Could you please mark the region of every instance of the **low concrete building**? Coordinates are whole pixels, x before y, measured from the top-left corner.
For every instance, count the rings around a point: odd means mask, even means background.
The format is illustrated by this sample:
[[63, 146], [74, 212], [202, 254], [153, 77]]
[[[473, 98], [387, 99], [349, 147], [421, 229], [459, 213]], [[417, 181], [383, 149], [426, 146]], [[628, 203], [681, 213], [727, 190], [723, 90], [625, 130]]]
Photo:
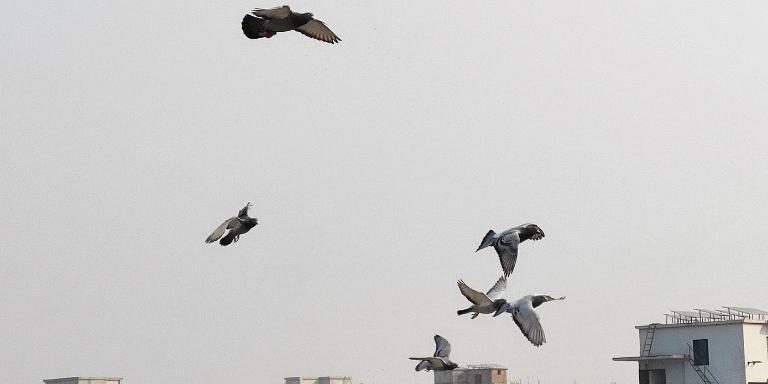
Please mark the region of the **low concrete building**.
[[122, 378], [114, 377], [68, 377], [66, 378], [62, 378], [43, 380], [45, 384], [121, 384]]
[[683, 384], [704, 383], [741, 384], [768, 383], [768, 312], [752, 308], [734, 307], [724, 307], [716, 310], [700, 309], [693, 311], [673, 311], [666, 315], [666, 324], [655, 323], [637, 326], [639, 342], [639, 356], [617, 357], [613, 361], [638, 361], [639, 384]]
[[493, 364], [482, 365], [472, 365], [465, 367], [459, 368], [449, 371], [434, 371], [434, 384], [507, 384], [507, 368]]
[[351, 377], [341, 376], [328, 376], [324, 377], [285, 377], [285, 384], [352, 384], [352, 381]]

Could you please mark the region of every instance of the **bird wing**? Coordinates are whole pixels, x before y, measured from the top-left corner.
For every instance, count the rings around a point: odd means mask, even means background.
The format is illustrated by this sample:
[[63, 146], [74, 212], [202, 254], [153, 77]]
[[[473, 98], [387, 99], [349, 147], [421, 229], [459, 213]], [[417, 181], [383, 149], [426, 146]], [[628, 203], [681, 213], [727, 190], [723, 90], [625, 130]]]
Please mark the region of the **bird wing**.
[[429, 359], [427, 358], [414, 358], [412, 357], [408, 359], [415, 360], [421, 360], [417, 365], [415, 368], [416, 371], [420, 371], [422, 370], [429, 369], [430, 367], [430, 363], [425, 359]]
[[409, 360], [420, 360], [420, 363], [415, 367], [416, 371], [420, 371], [425, 369], [429, 370], [435, 367], [439, 367], [444, 362], [440, 359], [435, 357], [410, 357]]
[[214, 242], [223, 236], [226, 229], [230, 229], [234, 226], [233, 222], [238, 222], [237, 217], [233, 217], [226, 220], [219, 226], [206, 238], [205, 243], [209, 243]]
[[458, 286], [462, 295], [475, 305], [477, 306], [491, 304], [491, 300], [484, 294], [473, 289], [468, 286], [461, 280], [458, 281]]
[[286, 18], [290, 16], [292, 12], [288, 5], [284, 5], [284, 6], [267, 9], [262, 9], [258, 8], [253, 10], [252, 13], [253, 15], [261, 17], [268, 19], [282, 19]]
[[504, 276], [509, 276], [514, 269], [516, 262], [518, 252], [519, 238], [519, 231], [512, 231], [500, 237], [500, 239], [494, 245], [500, 260], [504, 272]]
[[333, 44], [342, 40], [321, 21], [316, 19], [311, 19], [310, 21], [299, 27], [295, 30], [311, 38]]
[[497, 299], [506, 289], [507, 280], [505, 276], [501, 276], [491, 289], [486, 293], [487, 298], [491, 300]]
[[514, 306], [512, 310], [512, 316], [515, 322], [525, 337], [535, 346], [540, 346], [546, 342], [546, 338], [537, 313], [532, 309], [530, 301], [526, 300], [524, 302]]
[[444, 358], [448, 358], [450, 354], [451, 349], [450, 344], [446, 339], [438, 335], [434, 335], [434, 340], [436, 344], [436, 349], [433, 357], [441, 358], [440, 357]]

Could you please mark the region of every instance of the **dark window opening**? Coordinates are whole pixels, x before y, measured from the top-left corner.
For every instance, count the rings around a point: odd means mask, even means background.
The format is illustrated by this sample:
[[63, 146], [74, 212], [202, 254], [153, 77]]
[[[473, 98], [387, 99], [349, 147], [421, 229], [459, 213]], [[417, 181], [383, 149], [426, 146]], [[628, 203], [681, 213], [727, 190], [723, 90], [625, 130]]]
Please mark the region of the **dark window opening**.
[[699, 339], [697, 340], [693, 340], [693, 357], [695, 366], [709, 365], [708, 340], [709, 339]]
[[666, 384], [666, 377], [664, 369], [658, 369], [644, 370], [640, 369], [639, 372], [639, 384]]

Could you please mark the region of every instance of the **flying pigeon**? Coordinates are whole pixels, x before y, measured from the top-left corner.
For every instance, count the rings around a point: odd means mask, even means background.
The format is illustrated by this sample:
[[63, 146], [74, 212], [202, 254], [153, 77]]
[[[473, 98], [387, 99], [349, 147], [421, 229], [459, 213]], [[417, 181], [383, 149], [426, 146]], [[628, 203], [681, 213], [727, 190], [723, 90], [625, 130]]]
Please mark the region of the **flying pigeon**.
[[436, 347], [433, 357], [410, 357], [411, 360], [420, 360], [420, 361], [415, 368], [416, 371], [426, 370], [427, 371], [433, 370], [434, 371], [439, 371], [452, 370], [458, 367], [457, 363], [450, 362], [449, 357], [451, 348], [449, 342], [444, 338], [435, 334], [434, 339]]
[[321, 21], [313, 18], [313, 13], [298, 13], [294, 12], [286, 5], [270, 9], [254, 9], [250, 14], [246, 14], [243, 19], [241, 24], [243, 32], [249, 39], [270, 38], [278, 32], [282, 32], [294, 30], [303, 34], [311, 38], [333, 44], [342, 40]]
[[457, 311], [458, 316], [468, 313], [473, 312], [472, 319], [476, 318], [480, 313], [487, 314], [495, 313], [501, 305], [507, 302], [505, 299], [499, 298], [506, 288], [507, 280], [505, 276], [501, 276], [498, 280], [488, 292], [484, 294], [474, 290], [468, 286], [461, 280], [457, 282], [462, 295], [473, 304], [471, 307]]
[[504, 272], [504, 276], [509, 276], [514, 269], [518, 253], [518, 245], [526, 240], [531, 239], [535, 241], [544, 238], [545, 234], [537, 225], [528, 223], [507, 230], [501, 233], [495, 233], [492, 229], [486, 234], [476, 252], [488, 246], [493, 245], [498, 255]]
[[[248, 211], [251, 205], [250, 201], [245, 207], [240, 210], [237, 216], [227, 219], [206, 238], [205, 243], [211, 243], [221, 238], [220, 242], [223, 247], [233, 242], [237, 242], [240, 235], [246, 233], [258, 223], [257, 219], [248, 216]], [[222, 239], [222, 236], [227, 228], [230, 231]]]
[[547, 341], [537, 313], [533, 309], [546, 302], [556, 300], [564, 300], [565, 296], [558, 298], [554, 298], [547, 295], [527, 295], [511, 303], [505, 303], [501, 305], [493, 316], [497, 316], [505, 312], [511, 313], [513, 319], [523, 334], [533, 345], [539, 347]]

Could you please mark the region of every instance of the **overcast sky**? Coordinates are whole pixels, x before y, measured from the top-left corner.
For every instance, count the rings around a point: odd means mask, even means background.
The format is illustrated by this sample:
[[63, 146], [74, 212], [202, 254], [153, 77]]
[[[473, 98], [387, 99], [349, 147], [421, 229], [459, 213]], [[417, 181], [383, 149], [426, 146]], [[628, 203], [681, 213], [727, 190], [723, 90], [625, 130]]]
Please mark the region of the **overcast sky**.
[[[768, 228], [768, 38], [766, 1], [488, 1], [463, 3], [439, 1], [295, 1], [292, 9], [312, 12], [344, 40], [334, 46], [292, 32], [250, 41], [240, 31], [241, 16], [252, 8], [282, 5], [247, 1], [24, 1], [0, 3], [0, 327], [0, 370], [5, 381], [20, 384], [67, 376], [123, 376], [128, 384], [281, 383], [284, 376], [347, 375], [364, 384], [432, 383], [432, 374], [414, 371], [409, 356], [432, 353], [435, 332], [452, 342], [452, 359], [461, 364], [496, 363], [509, 367], [509, 377], [546, 383], [636, 383], [636, 364], [611, 362], [611, 357], [638, 355], [637, 325], [661, 321], [666, 310], [729, 305], [767, 308], [765, 238]], [[569, 297], [538, 308], [548, 341], [542, 348], [532, 347], [509, 318], [459, 318], [454, 311], [468, 306], [455, 285], [460, 278], [481, 291], [490, 287], [502, 271], [493, 249], [473, 252], [488, 229], [502, 230], [526, 222], [538, 223], [547, 235], [543, 242], [524, 242], [507, 294], [513, 298], [530, 293]], [[250, 200], [260, 224], [233, 246], [203, 245], [206, 235]]]

